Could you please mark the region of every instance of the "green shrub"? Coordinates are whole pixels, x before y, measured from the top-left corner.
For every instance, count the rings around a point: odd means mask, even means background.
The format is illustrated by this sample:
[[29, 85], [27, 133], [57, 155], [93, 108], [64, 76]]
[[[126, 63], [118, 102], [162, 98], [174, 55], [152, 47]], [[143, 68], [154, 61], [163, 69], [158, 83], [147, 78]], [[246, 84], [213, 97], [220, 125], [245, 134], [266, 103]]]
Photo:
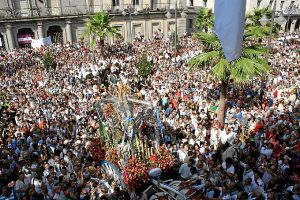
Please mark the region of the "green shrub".
[[140, 61], [137, 65], [139, 75], [146, 78], [147, 77], [151, 74], [152, 68], [153, 67], [151, 62], [147, 60], [147, 55], [148, 54], [144, 53], [140, 60]]

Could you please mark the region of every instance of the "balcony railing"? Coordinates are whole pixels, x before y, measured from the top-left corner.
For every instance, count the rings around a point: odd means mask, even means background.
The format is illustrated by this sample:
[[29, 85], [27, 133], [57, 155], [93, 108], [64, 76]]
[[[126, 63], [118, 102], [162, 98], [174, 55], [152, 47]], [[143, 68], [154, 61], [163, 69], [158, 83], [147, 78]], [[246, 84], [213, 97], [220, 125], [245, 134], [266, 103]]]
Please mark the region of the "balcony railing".
[[[127, 10], [129, 8], [135, 9], [140, 13], [160, 12], [164, 12], [170, 9], [174, 9], [176, 5], [170, 4], [163, 3], [159, 4], [155, 4], [149, 5], [150, 4], [137, 5], [125, 4], [117, 6], [113, 6], [110, 4], [98, 5], [88, 6], [84, 5], [68, 6], [61, 7], [33, 8], [31, 9], [27, 8], [23, 8], [19, 10], [16, 10], [8, 8], [4, 8], [0, 9], [0, 19], [9, 19], [32, 18], [44, 17], [59, 16], [65, 16], [84, 15], [88, 15], [93, 14], [102, 10], [110, 14], [121, 14], [123, 10]], [[178, 5], [178, 8], [184, 9], [182, 5]]]

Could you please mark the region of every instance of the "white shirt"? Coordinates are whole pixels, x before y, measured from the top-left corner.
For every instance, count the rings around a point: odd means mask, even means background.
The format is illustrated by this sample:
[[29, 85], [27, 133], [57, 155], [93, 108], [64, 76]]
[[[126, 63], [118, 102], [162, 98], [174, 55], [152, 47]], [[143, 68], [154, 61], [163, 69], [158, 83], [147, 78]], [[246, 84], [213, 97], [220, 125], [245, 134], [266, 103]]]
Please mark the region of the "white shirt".
[[227, 174], [228, 173], [234, 174], [235, 173], [235, 169], [233, 165], [232, 165], [229, 167], [226, 166], [226, 162], [224, 162], [222, 163], [222, 167], [225, 171], [226, 169]]
[[222, 130], [220, 134], [220, 140], [222, 144], [225, 144], [227, 142], [228, 136], [229, 135], [227, 135], [225, 130]]
[[178, 150], [178, 153], [179, 159], [182, 163], [184, 161], [187, 155], [188, 154], [181, 150]]
[[268, 160], [270, 158], [273, 152], [273, 149], [265, 148], [267, 147], [262, 147], [260, 153], [267, 156]]

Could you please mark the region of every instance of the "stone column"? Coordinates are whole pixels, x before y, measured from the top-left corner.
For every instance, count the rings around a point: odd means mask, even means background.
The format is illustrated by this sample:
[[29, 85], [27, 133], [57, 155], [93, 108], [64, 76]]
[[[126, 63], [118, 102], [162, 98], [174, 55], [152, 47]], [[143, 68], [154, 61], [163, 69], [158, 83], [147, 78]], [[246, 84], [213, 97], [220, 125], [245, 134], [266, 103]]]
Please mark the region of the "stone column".
[[295, 30], [295, 26], [297, 22], [297, 19], [296, 19], [292, 20], [292, 21], [290, 29], [290, 33], [293, 33]]
[[42, 22], [38, 22], [37, 24], [37, 28], [38, 38], [44, 38], [44, 35], [43, 26]]
[[89, 14], [91, 11], [91, 4], [90, 0], [85, 0], [86, 6], [86, 10]]
[[29, 16], [33, 16], [32, 7], [31, 0], [27, 0], [28, 10], [29, 8], [28, 12]]
[[162, 29], [164, 37], [166, 39], [167, 39], [168, 33], [168, 21], [165, 19], [164, 18], [162, 24], [163, 22], [163, 31]]
[[140, 3], [138, 10], [139, 11], [143, 10], [143, 0], [139, 0], [139, 5]]
[[57, 0], [57, 14], [60, 15], [62, 14], [62, 7], [61, 0]]
[[72, 22], [69, 20], [67, 20], [66, 23], [66, 38], [68, 42], [72, 43], [72, 39], [71, 24]]
[[131, 30], [132, 26], [131, 28], [131, 22], [128, 20], [126, 20], [126, 30], [125, 28], [126, 35], [126, 40], [127, 42], [131, 42], [131, 38], [130, 33], [131, 35]]
[[6, 27], [6, 33], [8, 42], [8, 46], [7, 49], [11, 50], [15, 48], [15, 46], [14, 37], [12, 32], [12, 28], [11, 24], [7, 24]]

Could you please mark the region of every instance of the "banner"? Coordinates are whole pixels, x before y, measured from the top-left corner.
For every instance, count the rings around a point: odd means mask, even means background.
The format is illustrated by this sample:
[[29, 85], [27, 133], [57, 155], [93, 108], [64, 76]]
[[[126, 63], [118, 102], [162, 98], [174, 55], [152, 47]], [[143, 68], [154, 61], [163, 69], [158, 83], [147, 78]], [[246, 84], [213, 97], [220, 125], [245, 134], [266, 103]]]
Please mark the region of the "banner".
[[37, 39], [38, 40], [32, 40], [31, 46], [34, 48], [40, 48], [42, 46], [47, 46], [52, 44], [52, 41], [50, 35], [49, 37]]
[[32, 40], [32, 35], [30, 34], [19, 34], [21, 35], [17, 35], [17, 38], [18, 42], [20, 45], [25, 44], [31, 44]]
[[215, 15], [215, 21], [214, 30], [220, 41], [226, 58], [228, 62], [230, 62], [240, 57], [242, 52], [243, 39], [245, 22], [246, 0], [215, 0], [215, 7], [214, 11]]

